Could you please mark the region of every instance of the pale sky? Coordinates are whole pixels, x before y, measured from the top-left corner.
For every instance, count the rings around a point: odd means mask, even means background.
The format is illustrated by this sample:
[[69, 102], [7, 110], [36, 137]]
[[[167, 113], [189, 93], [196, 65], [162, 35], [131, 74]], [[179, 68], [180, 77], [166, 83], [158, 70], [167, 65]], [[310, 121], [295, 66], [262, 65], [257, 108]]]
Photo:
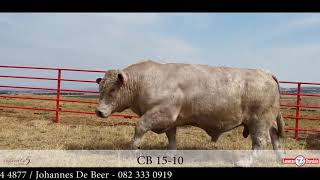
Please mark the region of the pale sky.
[[[178, 62], [200, 64], [208, 64], [212, 66], [225, 66], [267, 69], [275, 74], [281, 81], [309, 81], [320, 82], [320, 14], [316, 13], [192, 13], [56, 13], [0, 13], [0, 65], [13, 65], [93, 69], [106, 70], [116, 68], [123, 68], [144, 59], [151, 59], [166, 62]], [[34, 81], [5, 79], [0, 78], [0, 85], [17, 84], [21, 85], [55, 87], [55, 83]], [[21, 75], [49, 77], [55, 77], [55, 74], [44, 74], [37, 71], [6, 70], [0, 69], [0, 75]], [[67, 78], [95, 80], [98, 74], [67, 73], [63, 77]], [[85, 87], [92, 87], [96, 85], [85, 84]]]

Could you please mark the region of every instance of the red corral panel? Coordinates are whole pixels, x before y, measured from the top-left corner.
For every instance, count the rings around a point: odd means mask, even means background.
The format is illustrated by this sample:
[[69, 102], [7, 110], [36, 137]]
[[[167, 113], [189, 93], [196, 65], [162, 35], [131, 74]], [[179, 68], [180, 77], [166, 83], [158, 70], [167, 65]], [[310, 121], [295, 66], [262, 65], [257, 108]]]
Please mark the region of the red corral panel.
[[[51, 111], [56, 112], [55, 120], [57, 124], [59, 120], [59, 113], [70, 113], [91, 114], [95, 114], [95, 112], [89, 112], [73, 110], [61, 110], [59, 107], [60, 102], [84, 103], [91, 104], [99, 104], [95, 101], [89, 101], [70, 99], [61, 99], [60, 96], [61, 92], [73, 92], [86, 93], [97, 94], [100, 92], [94, 91], [85, 90], [65, 89], [61, 88], [61, 81], [68, 82], [91, 83], [96, 83], [96, 81], [94, 80], [67, 79], [62, 78], [62, 71], [71, 71], [86, 73], [105, 73], [107, 70], [90, 70], [82, 69], [60, 68], [34, 67], [26, 66], [0, 66], [0, 68], [13, 69], [29, 69], [47, 71], [57, 71], [57, 78], [45, 77], [18, 76], [6, 75], [0, 75], [0, 78], [6, 78], [25, 79], [55, 81], [57, 85], [56, 88], [35, 87], [25, 86], [18, 86], [0, 85], [0, 88], [20, 89], [39, 90], [44, 90], [49, 91], [56, 92], [56, 98], [42, 98], [23, 96], [1, 95], [0, 94], [0, 98], [18, 99], [25, 100], [33, 100], [52, 101], [56, 101], [56, 107], [53, 109], [45, 108], [29, 107], [6, 105], [1, 105], [0, 103], [0, 108], [21, 109], [27, 110], [42, 111]], [[125, 114], [112, 114], [112, 116], [119, 116], [127, 118], [138, 118], [138, 116], [129, 115]]]

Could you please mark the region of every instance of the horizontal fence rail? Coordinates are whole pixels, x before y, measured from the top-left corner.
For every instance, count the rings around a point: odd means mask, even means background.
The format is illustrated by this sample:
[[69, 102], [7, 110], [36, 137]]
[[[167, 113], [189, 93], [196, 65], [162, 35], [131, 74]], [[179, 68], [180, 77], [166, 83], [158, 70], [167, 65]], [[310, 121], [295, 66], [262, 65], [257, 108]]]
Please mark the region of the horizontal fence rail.
[[[65, 89], [61, 88], [61, 82], [67, 82], [90, 83], [96, 83], [96, 81], [94, 80], [67, 79], [62, 78], [62, 72], [66, 71], [70, 71], [88, 73], [104, 73], [107, 71], [99, 70], [73, 69], [67, 68], [51, 68], [41, 67], [19, 66], [0, 66], [0, 68], [19, 69], [27, 69], [47, 71], [57, 71], [57, 78], [24, 76], [0, 75], [0, 78], [28, 79], [35, 80], [57, 81], [57, 88], [32, 87], [28, 86], [16, 86], [0, 85], [0, 88], [18, 89], [39, 90], [50, 91], [56, 93], [56, 98], [42, 98], [38, 97], [18, 96], [4, 95], [0, 95], [0, 98], [18, 99], [31, 100], [54, 101], [56, 101], [56, 108], [54, 109], [44, 108], [30, 107], [7, 105], [0, 105], [0, 108], [18, 109], [31, 110], [47, 111], [56, 112], [55, 118], [55, 122], [58, 123], [59, 121], [59, 113], [68, 113], [91, 114], [95, 114], [95, 112], [88, 112], [77, 110], [60, 110], [60, 102], [84, 103], [89, 104], [99, 104], [95, 101], [88, 101], [72, 99], [61, 99], [61, 93], [66, 92], [85, 93], [98, 94], [98, 91], [81, 90], [71, 89]], [[138, 116], [123, 114], [113, 114], [110, 116], [118, 116], [126, 118], [138, 118]]]
[[[25, 79], [37, 80], [44, 81], [56, 81], [56, 88], [35, 87], [25, 86], [14, 86], [4, 85], [0, 84], [0, 88], [18, 89], [39, 90], [43, 90], [51, 92], [56, 93], [56, 98], [46, 98], [23, 96], [1, 95], [0, 94], [0, 98], [31, 100], [54, 101], [57, 103], [54, 109], [47, 108], [27, 107], [23, 106], [5, 105], [0, 105], [0, 108], [19, 109], [29, 110], [50, 111], [56, 113], [55, 118], [55, 122], [58, 123], [59, 121], [59, 113], [68, 113], [91, 114], [95, 114], [95, 112], [88, 112], [77, 110], [62, 110], [60, 107], [60, 102], [82, 103], [87, 104], [99, 104], [95, 101], [89, 101], [73, 99], [61, 99], [61, 93], [66, 92], [83, 93], [94, 94], [98, 95], [98, 91], [81, 90], [71, 89], [65, 89], [61, 88], [61, 82], [93, 83], [97, 82], [94, 80], [68, 79], [62, 78], [63, 72], [68, 71], [72, 72], [93, 73], [105, 73], [105, 71], [101, 70], [76, 69], [66, 68], [53, 68], [41, 67], [19, 66], [0, 66], [0, 69], [26, 69], [48, 71], [53, 71], [57, 72], [57, 78], [47, 77], [19, 76], [5, 75], [0, 75], [0, 78]], [[320, 129], [307, 129], [299, 127], [299, 120], [320, 120], [320, 117], [301, 117], [300, 112], [301, 108], [320, 109], [320, 106], [311, 106], [301, 105], [301, 96], [320, 97], [320, 94], [301, 93], [301, 85], [313, 85], [320, 86], [320, 83], [308, 82], [279, 81], [280, 84], [297, 84], [297, 92], [282, 92], [279, 94], [287, 96], [292, 96], [296, 97], [296, 104], [280, 104], [281, 108], [282, 107], [296, 108], [295, 116], [283, 116], [283, 118], [288, 119], [295, 119], [295, 127], [289, 127], [285, 129], [294, 131], [294, 137], [296, 140], [299, 136], [299, 131], [312, 132], [320, 132]], [[118, 116], [128, 118], [138, 118], [138, 116], [123, 114], [112, 114], [112, 116]]]

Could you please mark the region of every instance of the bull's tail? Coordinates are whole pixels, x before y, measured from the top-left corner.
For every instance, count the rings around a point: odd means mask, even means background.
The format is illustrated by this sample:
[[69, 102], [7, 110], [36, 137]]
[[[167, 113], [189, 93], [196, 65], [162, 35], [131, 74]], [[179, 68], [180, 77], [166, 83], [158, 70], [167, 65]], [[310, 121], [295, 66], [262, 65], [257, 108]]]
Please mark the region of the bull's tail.
[[279, 94], [280, 92], [280, 87], [279, 82], [275, 75], [272, 75], [272, 77], [276, 82], [278, 86]]
[[[278, 130], [278, 136], [280, 137], [284, 137], [284, 126], [285, 126], [281, 112], [279, 111], [278, 115], [276, 119]], [[272, 77], [276, 82], [278, 86], [279, 96], [280, 94], [280, 87], [279, 82], [275, 75], [272, 75]]]
[[280, 137], [284, 137], [284, 128], [285, 124], [283, 120], [283, 118], [281, 113], [280, 111], [276, 119], [277, 124], [278, 136]]

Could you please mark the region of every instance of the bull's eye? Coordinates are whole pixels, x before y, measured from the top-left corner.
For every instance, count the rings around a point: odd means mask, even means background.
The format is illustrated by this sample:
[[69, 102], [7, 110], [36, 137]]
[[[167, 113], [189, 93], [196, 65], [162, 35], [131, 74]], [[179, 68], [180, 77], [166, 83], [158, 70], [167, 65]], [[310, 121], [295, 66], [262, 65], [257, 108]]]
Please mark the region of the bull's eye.
[[115, 91], [115, 89], [111, 89], [108, 94], [110, 95], [108, 96], [112, 96]]

